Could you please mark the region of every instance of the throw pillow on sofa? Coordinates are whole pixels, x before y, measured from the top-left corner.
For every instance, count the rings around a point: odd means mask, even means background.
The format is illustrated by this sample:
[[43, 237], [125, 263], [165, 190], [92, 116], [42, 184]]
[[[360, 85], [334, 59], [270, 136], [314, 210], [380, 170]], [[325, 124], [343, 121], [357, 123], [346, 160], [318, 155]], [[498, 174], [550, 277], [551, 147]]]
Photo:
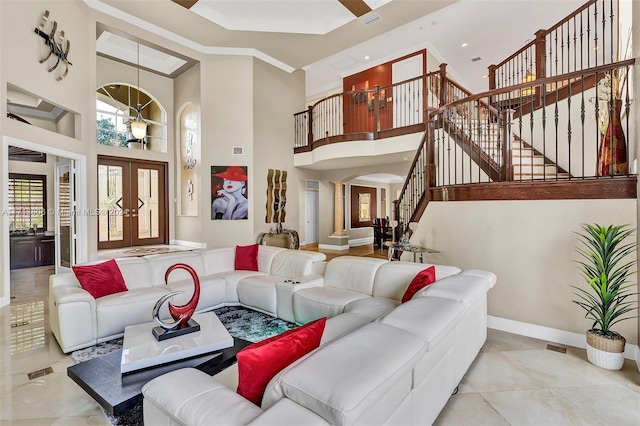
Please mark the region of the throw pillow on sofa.
[[246, 246], [236, 246], [235, 259], [234, 264], [235, 270], [241, 270], [258, 271], [258, 244], [254, 244]]
[[431, 266], [419, 272], [413, 279], [406, 290], [401, 300], [402, 304], [409, 300], [420, 290], [428, 285], [436, 281], [435, 266]]
[[275, 375], [290, 364], [319, 346], [326, 323], [326, 318], [321, 318], [298, 328], [283, 333], [245, 347], [237, 354], [238, 372], [238, 384], [237, 393], [256, 404], [260, 405], [266, 386]]
[[88, 292], [96, 299], [108, 295], [121, 292], [128, 291], [120, 270], [115, 260], [112, 259], [101, 263], [92, 265], [72, 266], [72, 269], [82, 288]]

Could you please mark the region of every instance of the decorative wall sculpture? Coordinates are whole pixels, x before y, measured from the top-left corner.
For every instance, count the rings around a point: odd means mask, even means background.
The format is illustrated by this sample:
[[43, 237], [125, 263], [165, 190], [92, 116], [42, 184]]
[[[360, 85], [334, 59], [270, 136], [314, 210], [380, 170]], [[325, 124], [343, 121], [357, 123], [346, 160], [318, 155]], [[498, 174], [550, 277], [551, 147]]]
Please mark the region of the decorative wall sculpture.
[[48, 72], [52, 72], [57, 69], [56, 81], [60, 81], [68, 75], [69, 68], [72, 64], [68, 59], [70, 47], [70, 41], [66, 39], [64, 31], [57, 31], [57, 21], [49, 22], [49, 12], [47, 9], [43, 14], [39, 26], [35, 28], [34, 32], [40, 36], [44, 42], [44, 52], [39, 60], [41, 64], [47, 62]]
[[180, 215], [185, 216], [198, 216], [199, 171], [200, 167], [200, 145], [198, 142], [198, 109], [193, 103], [189, 103], [184, 108], [180, 116], [180, 137], [178, 141], [179, 145], [178, 150], [179, 156], [178, 160], [180, 165], [179, 173], [180, 189]]
[[265, 220], [266, 223], [273, 223], [280, 224], [285, 221], [286, 213], [285, 207], [286, 205], [286, 194], [287, 184], [286, 186], [287, 171], [281, 170], [269, 169], [267, 177], [267, 197], [266, 210], [267, 212]]
[[211, 196], [212, 202], [211, 219], [235, 220], [248, 219], [247, 180], [247, 166], [211, 166]]

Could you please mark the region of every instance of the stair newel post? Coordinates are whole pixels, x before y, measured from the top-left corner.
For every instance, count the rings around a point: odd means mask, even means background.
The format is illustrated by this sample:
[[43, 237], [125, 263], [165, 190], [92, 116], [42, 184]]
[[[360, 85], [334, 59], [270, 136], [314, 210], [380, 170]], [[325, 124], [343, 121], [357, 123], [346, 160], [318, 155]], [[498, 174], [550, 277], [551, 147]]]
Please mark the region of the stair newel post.
[[430, 188], [435, 187], [436, 186], [435, 143], [435, 122], [437, 118], [437, 114], [431, 114], [436, 111], [436, 108], [431, 107], [427, 109], [427, 132], [426, 147], [425, 194], [426, 200], [430, 202], [430, 194], [431, 196]]
[[511, 122], [514, 110], [510, 109], [501, 110], [500, 116], [501, 120], [500, 144], [501, 143], [503, 161], [503, 165], [501, 169], [502, 172], [501, 181], [513, 181], [512, 147], [511, 136]]
[[445, 83], [446, 75], [446, 71], [447, 63], [441, 63], [439, 69], [440, 67], [439, 74], [439, 101], [440, 99], [439, 107], [444, 106], [447, 102], [446, 90]]
[[489, 90], [492, 90], [496, 89], [496, 78], [495, 80], [496, 70], [497, 66], [492, 64], [488, 68], [488, 70]]
[[[535, 34], [536, 38], [535, 41], [535, 71], [536, 79], [541, 79], [546, 77], [546, 37], [547, 33], [546, 30], [538, 30]], [[534, 104], [536, 108], [541, 105], [542, 87], [537, 85], [535, 88], [535, 93]]]
[[[397, 224], [401, 223], [400, 210], [400, 200], [393, 200], [393, 217]], [[395, 226], [394, 226], [392, 231], [393, 237], [393, 243], [397, 242], [397, 240], [396, 235], [397, 237], [396, 229], [397, 225]]]
[[380, 128], [380, 103], [379, 98], [380, 90], [379, 85], [374, 85], [373, 102], [373, 111], [374, 115], [373, 119], [374, 121], [373, 131], [373, 135], [374, 141], [378, 139]]
[[308, 129], [307, 144], [309, 148], [311, 148], [313, 141], [313, 107], [309, 105], [308, 110]]

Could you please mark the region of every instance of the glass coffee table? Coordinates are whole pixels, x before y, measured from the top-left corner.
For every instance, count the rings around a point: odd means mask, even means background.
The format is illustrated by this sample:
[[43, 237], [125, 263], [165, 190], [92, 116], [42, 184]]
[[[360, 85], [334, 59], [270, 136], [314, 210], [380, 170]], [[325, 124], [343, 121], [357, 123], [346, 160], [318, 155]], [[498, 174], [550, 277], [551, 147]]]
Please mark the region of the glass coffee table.
[[[236, 356], [238, 352], [252, 343], [232, 336], [229, 347], [207, 350], [205, 354], [198, 350], [190, 352], [183, 357], [177, 358], [171, 354], [172, 348], [165, 348], [165, 352], [170, 355], [165, 361], [136, 363], [135, 368], [123, 374], [123, 349], [112, 352], [72, 366], [67, 368], [67, 375], [74, 381], [112, 415], [117, 415], [130, 408], [142, 400], [142, 386], [154, 378], [177, 369], [190, 367], [198, 369], [210, 375], [214, 375], [234, 364], [237, 360]], [[219, 321], [213, 312], [195, 315], [193, 318], [203, 326], [203, 330], [187, 335], [176, 337], [176, 341], [183, 338], [197, 340], [206, 328], [207, 321], [201, 316], [212, 316]], [[171, 342], [167, 346], [172, 346], [172, 338], [159, 343]], [[147, 323], [140, 326], [149, 326]], [[151, 323], [151, 328], [155, 323]]]
[[391, 242], [385, 242], [384, 244], [388, 249], [388, 260], [391, 261], [396, 251], [405, 252], [409, 252], [413, 253], [413, 261], [416, 262], [416, 256], [419, 256], [419, 262], [423, 264], [423, 254], [440, 253], [440, 251], [433, 249], [419, 246], [409, 245], [405, 245], [397, 243]]

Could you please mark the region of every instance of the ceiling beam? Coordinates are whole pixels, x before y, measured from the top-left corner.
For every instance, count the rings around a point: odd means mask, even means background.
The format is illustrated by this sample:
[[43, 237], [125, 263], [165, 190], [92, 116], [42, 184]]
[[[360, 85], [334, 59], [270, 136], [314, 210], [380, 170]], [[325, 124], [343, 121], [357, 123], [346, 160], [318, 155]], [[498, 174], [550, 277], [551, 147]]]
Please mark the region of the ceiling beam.
[[198, 0], [171, 0], [175, 3], [180, 5], [187, 9], [190, 9], [194, 4], [198, 2]]
[[337, 0], [357, 17], [359, 17], [373, 10], [362, 0]]

